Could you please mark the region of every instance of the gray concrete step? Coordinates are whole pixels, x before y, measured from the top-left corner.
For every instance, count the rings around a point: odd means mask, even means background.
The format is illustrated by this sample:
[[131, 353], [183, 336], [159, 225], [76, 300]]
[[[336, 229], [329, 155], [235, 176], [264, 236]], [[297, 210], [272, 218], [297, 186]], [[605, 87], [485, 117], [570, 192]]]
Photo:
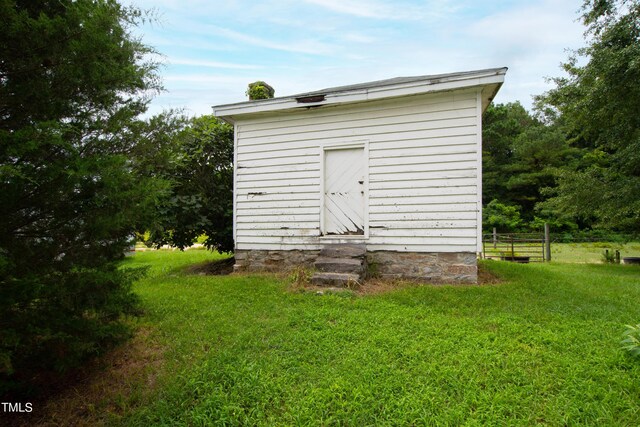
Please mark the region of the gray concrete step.
[[360, 274], [364, 273], [364, 259], [360, 258], [336, 258], [319, 256], [314, 263], [315, 268], [321, 272], [349, 273]]
[[348, 287], [360, 285], [360, 277], [358, 274], [329, 272], [315, 272], [311, 279], [312, 285], [327, 287]]
[[335, 258], [363, 258], [366, 253], [366, 247], [364, 244], [360, 245], [352, 244], [328, 244], [320, 251], [319, 255], [320, 257]]

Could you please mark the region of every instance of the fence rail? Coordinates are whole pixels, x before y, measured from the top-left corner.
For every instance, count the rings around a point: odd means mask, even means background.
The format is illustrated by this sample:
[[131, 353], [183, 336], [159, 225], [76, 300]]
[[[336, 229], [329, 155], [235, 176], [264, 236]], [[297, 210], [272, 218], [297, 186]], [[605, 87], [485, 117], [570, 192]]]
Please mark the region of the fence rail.
[[494, 233], [483, 235], [483, 258], [488, 259], [497, 259], [509, 261], [525, 263], [534, 262], [543, 262], [550, 259], [550, 255], [547, 252], [548, 234], [542, 233], [512, 233], [502, 234]]

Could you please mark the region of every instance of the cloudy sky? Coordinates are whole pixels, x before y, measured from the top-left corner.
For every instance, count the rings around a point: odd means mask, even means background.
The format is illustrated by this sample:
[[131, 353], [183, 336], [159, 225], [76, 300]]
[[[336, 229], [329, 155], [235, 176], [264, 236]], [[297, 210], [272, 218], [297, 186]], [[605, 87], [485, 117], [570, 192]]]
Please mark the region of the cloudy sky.
[[549, 86], [544, 77], [561, 75], [560, 63], [567, 58], [566, 50], [583, 46], [583, 28], [577, 20], [581, 0], [498, 0], [484, 1], [462, 0], [225, 0], [128, 0], [142, 9], [154, 9], [158, 22], [147, 24], [137, 30], [146, 44], [154, 46], [163, 56], [162, 74], [166, 91], [154, 99], [150, 113], [156, 113], [169, 108], [183, 108], [188, 115], [210, 114], [212, 105], [244, 101], [247, 83], [263, 79], [275, 88], [277, 97], [329, 87], [403, 76], [425, 75], [508, 66], [507, 79], [495, 102], [519, 101], [529, 109], [532, 95], [543, 93]]

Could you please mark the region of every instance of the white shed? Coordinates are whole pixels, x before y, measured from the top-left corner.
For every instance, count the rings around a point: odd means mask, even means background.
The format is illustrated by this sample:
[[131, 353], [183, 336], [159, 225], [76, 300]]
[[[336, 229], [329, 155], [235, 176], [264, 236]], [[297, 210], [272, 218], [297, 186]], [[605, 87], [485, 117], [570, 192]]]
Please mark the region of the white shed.
[[447, 74], [389, 79], [264, 100], [214, 106], [214, 114], [235, 126], [234, 227], [236, 269], [248, 270], [279, 269], [301, 264], [310, 265], [317, 261], [321, 249], [342, 244], [358, 244], [370, 268], [378, 275], [444, 282], [475, 282], [477, 278], [476, 254], [482, 249], [482, 161], [482, 114], [501, 86], [507, 69], [498, 68]]

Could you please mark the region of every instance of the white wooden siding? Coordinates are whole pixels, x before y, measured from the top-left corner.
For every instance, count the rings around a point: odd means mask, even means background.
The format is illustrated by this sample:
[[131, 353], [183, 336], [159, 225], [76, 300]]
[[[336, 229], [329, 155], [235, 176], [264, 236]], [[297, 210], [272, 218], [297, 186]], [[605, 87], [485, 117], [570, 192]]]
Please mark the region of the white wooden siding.
[[317, 249], [329, 238], [321, 235], [321, 205], [322, 159], [324, 147], [338, 145], [360, 140], [368, 141], [369, 174], [368, 179], [368, 238], [364, 239], [369, 250], [383, 250], [437, 252], [475, 252], [478, 244], [478, 163], [480, 134], [478, 92], [474, 89], [414, 96], [318, 109], [302, 109], [298, 112], [277, 112], [259, 116], [243, 116], [236, 124], [237, 150], [235, 207], [236, 248], [241, 249], [285, 250], [290, 249]]

